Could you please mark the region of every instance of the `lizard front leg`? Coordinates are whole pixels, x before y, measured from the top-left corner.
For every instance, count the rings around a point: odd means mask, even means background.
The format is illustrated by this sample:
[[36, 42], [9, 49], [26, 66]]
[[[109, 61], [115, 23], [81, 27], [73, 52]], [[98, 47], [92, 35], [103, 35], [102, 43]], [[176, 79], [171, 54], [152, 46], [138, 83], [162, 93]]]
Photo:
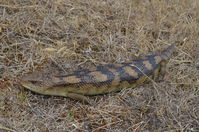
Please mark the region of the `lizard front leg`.
[[67, 97], [74, 99], [74, 100], [78, 100], [86, 104], [90, 104], [90, 103], [89, 99], [85, 96], [80, 94], [74, 93], [69, 93], [68, 92]]

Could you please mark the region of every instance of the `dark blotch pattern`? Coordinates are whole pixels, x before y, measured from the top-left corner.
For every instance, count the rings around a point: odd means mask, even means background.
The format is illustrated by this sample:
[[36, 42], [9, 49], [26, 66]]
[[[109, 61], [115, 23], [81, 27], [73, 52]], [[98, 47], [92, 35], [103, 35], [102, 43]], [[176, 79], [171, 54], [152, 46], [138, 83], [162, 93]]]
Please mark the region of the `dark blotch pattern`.
[[[158, 67], [161, 62], [161, 61], [165, 59], [165, 55], [167, 58], [166, 58], [167, 60], [169, 55], [170, 56], [173, 51], [174, 47], [175, 46], [171, 46], [166, 49], [160, 54], [147, 56], [145, 59], [137, 60], [136, 60], [131, 63], [122, 63], [118, 65], [118, 64], [101, 65], [96, 67], [95, 70], [84, 69], [75, 71], [71, 74], [59, 76], [55, 76], [58, 77], [61, 81], [58, 83], [54, 85], [57, 86], [65, 86], [74, 85], [81, 86], [87, 84], [89, 84], [97, 86], [109, 84], [113, 83], [112, 82], [115, 78], [115, 74], [111, 72], [110, 68], [111, 69], [113, 69], [119, 74], [120, 82], [127, 81], [128, 83], [132, 83], [136, 82], [140, 78], [146, 75], [150, 75], [153, 74], [154, 70]], [[70, 76], [75, 76], [75, 77], [80, 79], [81, 80], [80, 82], [76, 84], [72, 83], [66, 83], [63, 78], [68, 77]], [[108, 79], [105, 81], [98, 82], [95, 75], [91, 74], [93, 72], [105, 75], [105, 77]], [[123, 68], [127, 66], [134, 70], [137, 74], [137, 77], [131, 75]], [[155, 58], [155, 57], [160, 56], [161, 58], [160, 63], [157, 64]], [[147, 68], [146, 63], [150, 65], [150, 68]]]

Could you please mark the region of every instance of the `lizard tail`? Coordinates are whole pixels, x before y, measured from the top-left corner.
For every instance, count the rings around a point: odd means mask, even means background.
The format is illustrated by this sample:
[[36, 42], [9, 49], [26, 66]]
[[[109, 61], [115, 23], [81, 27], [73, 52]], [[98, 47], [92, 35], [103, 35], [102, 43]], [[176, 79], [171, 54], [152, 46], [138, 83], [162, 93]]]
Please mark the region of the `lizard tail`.
[[168, 48], [167, 48], [161, 52], [160, 56], [165, 60], [166, 60], [171, 57], [171, 56], [175, 49], [175, 44], [170, 45]]

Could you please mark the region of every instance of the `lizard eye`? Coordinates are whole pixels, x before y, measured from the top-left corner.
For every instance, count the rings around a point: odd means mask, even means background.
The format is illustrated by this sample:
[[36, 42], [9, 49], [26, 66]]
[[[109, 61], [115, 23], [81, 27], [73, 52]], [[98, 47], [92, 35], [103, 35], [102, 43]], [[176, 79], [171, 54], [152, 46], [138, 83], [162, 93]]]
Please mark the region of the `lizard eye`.
[[40, 81], [30, 81], [31, 83], [35, 85], [39, 85], [43, 83]]
[[29, 81], [33, 84], [34, 84], [38, 82], [39, 81]]

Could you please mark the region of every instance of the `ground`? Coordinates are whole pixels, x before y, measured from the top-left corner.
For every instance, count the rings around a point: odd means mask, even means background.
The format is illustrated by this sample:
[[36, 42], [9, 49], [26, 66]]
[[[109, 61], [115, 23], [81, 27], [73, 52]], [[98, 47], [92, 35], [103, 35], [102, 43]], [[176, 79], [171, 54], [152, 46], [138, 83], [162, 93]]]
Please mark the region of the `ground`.
[[[91, 131], [95, 132], [144, 131], [199, 131], [199, 40], [199, 0], [74, 0], [1, 0], [0, 3], [0, 131], [27, 132], [42, 132]], [[91, 67], [95, 65], [114, 63], [128, 62], [155, 53], [159, 52], [172, 43], [176, 44], [176, 50], [167, 64], [165, 76], [159, 78], [143, 85], [127, 89], [125, 88], [120, 92], [88, 97], [94, 103], [91, 105], [85, 105], [80, 102], [68, 98], [47, 96], [36, 94], [25, 89], [19, 84], [18, 79], [26, 73], [50, 71], [53, 74], [64, 74], [78, 68]]]

